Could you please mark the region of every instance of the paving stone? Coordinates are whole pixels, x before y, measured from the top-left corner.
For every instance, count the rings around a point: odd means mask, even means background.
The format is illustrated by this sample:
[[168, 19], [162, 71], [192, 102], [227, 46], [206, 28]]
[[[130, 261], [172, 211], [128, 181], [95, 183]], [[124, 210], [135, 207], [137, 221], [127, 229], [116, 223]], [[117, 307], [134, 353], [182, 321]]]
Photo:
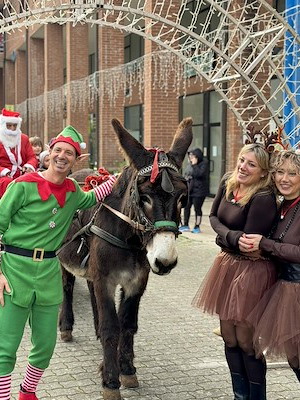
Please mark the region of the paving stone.
[[[178, 240], [179, 264], [167, 277], [160, 277], [150, 273], [149, 284], [141, 302], [139, 317], [139, 329], [135, 339], [135, 361], [140, 387], [135, 389], [120, 389], [124, 400], [228, 400], [233, 398], [227, 364], [224, 357], [224, 347], [222, 339], [211, 332], [218, 326], [218, 318], [204, 314], [191, 306], [192, 299], [219, 250], [215, 243], [215, 236], [209, 225], [208, 218], [211, 200], [207, 199], [204, 205], [203, 232], [199, 234], [183, 233]], [[102, 400], [99, 370], [102, 352], [99, 340], [95, 336], [92, 313], [87, 285], [84, 280], [77, 280], [74, 295], [75, 323], [74, 330], [74, 342], [65, 344], [61, 341], [59, 336], [54, 356], [39, 386], [38, 394], [39, 400]], [[285, 360], [268, 360], [267, 386], [268, 400], [300, 400], [299, 385], [293, 373], [288, 367]], [[24, 373], [27, 362], [27, 356], [30, 346], [30, 332], [26, 327], [24, 339], [19, 349], [17, 363], [13, 376], [13, 399], [17, 398], [18, 386]]]

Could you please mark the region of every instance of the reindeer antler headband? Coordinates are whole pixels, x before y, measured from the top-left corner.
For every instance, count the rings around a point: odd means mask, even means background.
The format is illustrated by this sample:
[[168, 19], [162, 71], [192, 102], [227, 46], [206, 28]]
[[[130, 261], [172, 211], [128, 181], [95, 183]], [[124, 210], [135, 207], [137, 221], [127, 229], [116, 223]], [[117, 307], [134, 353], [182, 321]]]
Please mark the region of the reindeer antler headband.
[[265, 132], [257, 130], [252, 126], [248, 126], [246, 133], [247, 138], [245, 142], [245, 144], [259, 143], [257, 142], [259, 136], [262, 140], [262, 144], [265, 148], [267, 152], [271, 153], [275, 151], [278, 151], [275, 146], [278, 145], [282, 147], [282, 149], [287, 149], [288, 145], [283, 144], [282, 140], [282, 136], [283, 128], [278, 128], [277, 131], [273, 132]]

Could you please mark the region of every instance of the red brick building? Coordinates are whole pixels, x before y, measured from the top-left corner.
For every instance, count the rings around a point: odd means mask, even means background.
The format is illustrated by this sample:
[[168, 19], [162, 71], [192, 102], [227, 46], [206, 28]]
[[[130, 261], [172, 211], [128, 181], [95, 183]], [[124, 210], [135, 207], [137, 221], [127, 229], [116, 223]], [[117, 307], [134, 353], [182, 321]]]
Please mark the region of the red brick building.
[[[220, 99], [220, 95], [209, 86], [199, 82], [192, 70], [186, 68], [181, 82], [174, 88], [175, 80], [168, 76], [164, 85], [159, 84], [155, 60], [150, 56], [159, 50], [158, 44], [135, 34], [96, 25], [68, 23], [64, 25], [55, 24], [37, 25], [16, 31], [11, 35], [5, 35], [2, 48], [0, 36], [0, 106], [11, 106], [22, 112], [23, 121], [22, 130], [30, 136], [40, 136], [45, 143], [62, 130], [65, 125], [71, 124], [83, 134], [91, 154], [90, 165], [102, 165], [111, 170], [119, 168], [123, 163], [110, 122], [112, 118], [119, 118], [136, 138], [146, 146], [158, 146], [167, 150], [170, 145], [178, 123], [184, 116], [192, 116], [194, 121], [194, 139], [191, 147], [200, 147], [210, 162], [210, 192], [215, 193], [221, 176], [227, 170], [233, 167], [238, 152], [242, 145], [242, 133], [235, 116]], [[116, 68], [143, 57], [143, 86], [136, 82], [128, 83], [125, 95], [109, 98], [108, 91], [87, 102], [85, 91], [75, 93], [71, 83], [80, 81], [90, 76], [102, 80], [104, 75], [96, 75], [96, 71], [107, 71], [113, 75]], [[284, 0], [268, 1], [281, 12], [284, 6]], [[190, 0], [187, 5], [193, 10], [196, 6], [196, 0]], [[148, 29], [160, 29], [158, 24]], [[169, 76], [176, 72], [169, 70]], [[112, 78], [108, 85], [114, 85]], [[119, 83], [116, 77], [115, 86]]]

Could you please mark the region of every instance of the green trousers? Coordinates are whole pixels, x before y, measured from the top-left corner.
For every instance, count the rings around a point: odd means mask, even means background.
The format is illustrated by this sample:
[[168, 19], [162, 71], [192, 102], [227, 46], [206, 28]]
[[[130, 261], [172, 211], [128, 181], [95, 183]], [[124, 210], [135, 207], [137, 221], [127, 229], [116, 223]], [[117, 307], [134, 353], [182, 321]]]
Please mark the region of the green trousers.
[[24, 328], [28, 319], [31, 330], [31, 339], [32, 347], [27, 361], [33, 366], [42, 369], [46, 369], [49, 365], [55, 347], [57, 335], [57, 325], [59, 305], [45, 306], [36, 305], [34, 299], [28, 308], [18, 306], [12, 303], [9, 295], [4, 295], [5, 304], [3, 308], [0, 304], [0, 376], [10, 375], [15, 367], [16, 359], [16, 354], [23, 336]]

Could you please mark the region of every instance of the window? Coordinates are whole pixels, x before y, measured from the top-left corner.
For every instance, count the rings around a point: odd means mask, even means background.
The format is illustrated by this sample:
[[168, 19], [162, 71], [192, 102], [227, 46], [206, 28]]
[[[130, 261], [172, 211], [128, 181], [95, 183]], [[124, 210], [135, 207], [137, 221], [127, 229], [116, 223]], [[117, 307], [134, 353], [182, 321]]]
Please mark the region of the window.
[[97, 136], [97, 131], [96, 114], [94, 113], [90, 113], [89, 116], [89, 124], [88, 128], [89, 142], [90, 162], [90, 168], [95, 169], [98, 167], [97, 162], [98, 157], [97, 156], [97, 149], [98, 145]]
[[273, 0], [273, 7], [280, 13], [284, 12], [285, 10], [285, 0]]
[[96, 54], [94, 53], [89, 55], [89, 75], [93, 74], [96, 70]]
[[[202, 4], [202, 5], [198, 14], [196, 23], [194, 23], [193, 32], [200, 34], [211, 32], [217, 29], [219, 25], [220, 21], [220, 17], [216, 11], [215, 13], [214, 7], [210, 5]], [[198, 0], [193, 0], [187, 3], [186, 8], [183, 13], [181, 23], [184, 27], [189, 28], [191, 24], [193, 15], [192, 14], [197, 10], [198, 4]]]
[[124, 62], [125, 64], [138, 58], [143, 56], [144, 54], [144, 40], [141, 36], [131, 33], [127, 35], [126, 35], [124, 39]]
[[130, 132], [132, 136], [140, 142], [143, 143], [143, 106], [141, 105], [137, 105], [133, 106], [125, 107], [124, 112], [124, 120], [126, 129]]
[[[217, 29], [220, 23], [220, 15], [215, 11], [214, 7], [208, 4], [202, 4], [199, 11], [199, 3], [197, 0], [193, 0], [188, 2], [183, 12], [182, 17], [181, 24], [195, 33], [205, 37], [208, 41], [212, 42], [214, 36], [213, 32]], [[213, 67], [214, 57], [213, 51], [207, 51], [193, 56], [192, 59], [195, 64], [201, 64], [202, 66], [203, 72], [207, 72], [211, 71]], [[186, 63], [184, 71], [184, 78], [189, 78], [195, 76], [197, 71]], [[198, 12], [196, 23], [193, 19], [193, 13]], [[188, 50], [192, 55], [195, 49], [191, 43], [191, 48]], [[185, 36], [182, 40], [182, 45], [186, 45], [186, 39]], [[191, 27], [192, 21], [193, 23], [193, 27]]]
[[4, 52], [4, 34], [2, 33], [0, 33], [0, 52]]

